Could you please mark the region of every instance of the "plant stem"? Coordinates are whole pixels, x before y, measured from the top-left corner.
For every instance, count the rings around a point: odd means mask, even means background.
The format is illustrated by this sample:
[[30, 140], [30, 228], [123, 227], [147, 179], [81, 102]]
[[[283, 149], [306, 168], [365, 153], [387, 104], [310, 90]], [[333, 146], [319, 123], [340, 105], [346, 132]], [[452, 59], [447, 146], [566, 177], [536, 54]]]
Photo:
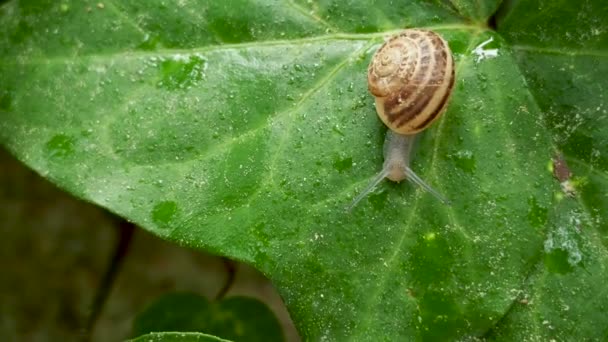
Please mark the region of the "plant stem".
[[136, 226], [126, 220], [120, 219], [116, 226], [119, 235], [119, 239], [109, 265], [102, 279], [92, 304], [90, 313], [83, 330], [82, 337], [82, 341], [90, 341], [92, 336], [95, 325], [103, 309], [103, 307], [108, 298], [117, 275], [128, 252]]

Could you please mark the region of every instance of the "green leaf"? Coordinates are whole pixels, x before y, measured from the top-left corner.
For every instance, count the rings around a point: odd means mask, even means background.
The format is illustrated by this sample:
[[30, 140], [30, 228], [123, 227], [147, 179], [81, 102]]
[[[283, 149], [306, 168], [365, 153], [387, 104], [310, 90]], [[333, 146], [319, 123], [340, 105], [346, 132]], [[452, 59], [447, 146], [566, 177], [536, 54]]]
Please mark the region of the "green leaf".
[[[608, 74], [608, 23], [608, 7], [601, 1], [562, 2], [541, 1], [539, 5], [543, 11], [543, 20], [528, 18], [522, 21], [518, 19], [533, 9], [531, 2], [519, 1], [513, 4], [510, 12], [500, 19], [500, 29], [511, 43], [525, 76], [530, 89], [543, 113], [543, 122], [552, 134], [555, 147], [564, 153], [572, 172], [579, 180], [581, 200], [589, 214], [601, 223], [596, 226], [604, 237], [608, 232], [608, 227], [602, 218], [608, 213], [608, 156], [605, 152], [608, 148], [608, 107], [606, 95], [608, 91], [608, 79], [602, 76]], [[608, 239], [604, 238], [602, 243], [608, 248]]]
[[253, 298], [241, 297], [230, 297], [217, 302], [210, 303], [207, 299], [199, 295], [186, 293], [171, 293], [160, 297], [141, 313], [136, 318], [133, 325], [133, 336], [143, 335], [152, 332], [172, 331], [187, 332], [203, 332], [231, 340], [240, 341], [284, 341], [281, 328], [275, 316], [265, 304]]
[[[494, 340], [521, 340], [533, 335], [545, 340], [578, 340], [583, 338], [601, 340], [608, 338], [608, 295], [604, 285], [608, 280], [606, 265], [608, 238], [606, 220], [608, 209], [608, 160], [604, 154], [608, 145], [608, 126], [605, 94], [608, 87], [608, 80], [602, 76], [608, 72], [608, 37], [605, 33], [608, 8], [600, 1], [565, 2], [543, 1], [528, 4], [524, 1], [512, 1], [497, 19], [499, 30], [511, 44], [531, 91], [542, 112], [542, 124], [552, 133], [554, 149], [562, 153], [574, 178], [563, 181], [562, 186], [572, 186], [577, 193], [576, 197], [560, 200], [553, 209], [542, 261], [532, 271], [520, 291], [520, 299], [488, 335]], [[538, 9], [542, 10], [542, 18], [524, 15]]]
[[[100, 205], [166, 239], [248, 262], [269, 276], [280, 291], [301, 334], [308, 340], [365, 340], [378, 335], [388, 340], [454, 340], [472, 336], [575, 339], [601, 339], [606, 333], [592, 327], [605, 326], [606, 296], [595, 298], [598, 304], [586, 304], [595, 287], [606, 282], [606, 183], [604, 102], [607, 35], [605, 8], [600, 0], [575, 5], [545, 1], [506, 1], [490, 21], [499, 1], [408, 1], [395, 7], [394, 1], [233, 1], [160, 1], [102, 2], [104, 6], [86, 5], [80, 1], [9, 1], [0, 8], [0, 114], [0, 141], [22, 161], [76, 196]], [[372, 54], [387, 35], [414, 26], [436, 30], [449, 42], [457, 63], [457, 84], [447, 113], [419, 138], [413, 169], [455, 203], [449, 208], [410, 184], [383, 183], [350, 214], [343, 210], [379, 170], [385, 128], [376, 117], [372, 98], [367, 91], [366, 69]], [[578, 195], [566, 199], [550, 167], [558, 151], [563, 151], [575, 175], [569, 180]], [[497, 57], [479, 55], [482, 49], [498, 49]], [[484, 23], [488, 20], [499, 28], [494, 32]], [[534, 304], [518, 306], [526, 297]], [[569, 296], [566, 311], [560, 299]]]
[[464, 0], [436, 0], [435, 3], [447, 3], [459, 13], [463, 15], [464, 17], [469, 18], [475, 21], [480, 25], [485, 25], [490, 17], [494, 14], [503, 0], [478, 0], [474, 1]]
[[129, 340], [131, 342], [230, 342], [227, 340], [221, 339], [214, 336], [201, 333], [185, 332], [156, 332], [140, 336], [136, 338]]
[[547, 238], [544, 244], [544, 254], [541, 260], [531, 271], [523, 286], [513, 293], [517, 298], [508, 312], [494, 328], [487, 333], [488, 340], [506, 341], [521, 340], [534, 336], [542, 340], [578, 340], [582, 338], [593, 340], [605, 340], [608, 335], [608, 303], [605, 285], [608, 278], [606, 274], [606, 251], [602, 244], [602, 238], [592, 230], [599, 225], [576, 199], [564, 199], [555, 206]]

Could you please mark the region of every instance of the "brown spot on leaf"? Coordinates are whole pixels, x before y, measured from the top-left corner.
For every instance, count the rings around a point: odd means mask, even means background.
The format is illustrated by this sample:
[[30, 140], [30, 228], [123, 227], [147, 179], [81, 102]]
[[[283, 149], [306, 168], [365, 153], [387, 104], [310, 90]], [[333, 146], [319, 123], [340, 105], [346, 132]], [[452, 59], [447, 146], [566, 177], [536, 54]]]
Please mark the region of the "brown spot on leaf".
[[561, 183], [566, 181], [571, 178], [572, 174], [564, 158], [563, 154], [558, 153], [554, 156], [553, 160], [553, 173], [555, 178]]

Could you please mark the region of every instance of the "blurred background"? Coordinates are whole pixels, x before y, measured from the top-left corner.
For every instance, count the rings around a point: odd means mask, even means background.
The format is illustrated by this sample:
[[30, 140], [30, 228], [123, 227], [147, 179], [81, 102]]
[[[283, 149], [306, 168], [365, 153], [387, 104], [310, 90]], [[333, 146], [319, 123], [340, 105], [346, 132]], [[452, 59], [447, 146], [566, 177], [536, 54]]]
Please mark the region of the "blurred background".
[[249, 266], [170, 244], [113, 216], [102, 209], [74, 198], [60, 190], [18, 162], [7, 152], [0, 148], [0, 267], [2, 274], [0, 285], [0, 341], [120, 341], [130, 337], [134, 318], [161, 295], [177, 291], [196, 292], [211, 301], [242, 295], [258, 299], [267, 305], [279, 321], [286, 341], [299, 341], [299, 337], [282, 301], [270, 282], [262, 275]]

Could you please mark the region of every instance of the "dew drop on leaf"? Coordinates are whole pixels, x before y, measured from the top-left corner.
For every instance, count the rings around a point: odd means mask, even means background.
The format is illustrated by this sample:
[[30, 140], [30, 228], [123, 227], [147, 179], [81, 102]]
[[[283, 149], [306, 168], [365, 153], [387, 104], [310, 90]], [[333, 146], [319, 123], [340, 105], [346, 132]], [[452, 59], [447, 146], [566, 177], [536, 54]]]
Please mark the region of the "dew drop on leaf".
[[454, 165], [466, 172], [471, 174], [475, 172], [476, 166], [476, 161], [473, 153], [469, 150], [460, 150], [450, 156], [454, 159]]
[[369, 201], [371, 204], [373, 209], [377, 211], [381, 211], [385, 208], [388, 201], [388, 192], [386, 191], [378, 191], [369, 195]]
[[74, 138], [64, 134], [59, 134], [52, 137], [45, 145], [45, 149], [49, 157], [53, 158], [60, 157], [66, 157], [72, 155], [74, 152]]
[[206, 61], [199, 56], [194, 55], [190, 56], [175, 55], [170, 59], [166, 59], [159, 64], [158, 73], [159, 80], [157, 84], [159, 88], [164, 88], [168, 90], [187, 89], [194, 85], [199, 81], [203, 79], [204, 74], [203, 73], [206, 67]]
[[568, 262], [568, 252], [565, 250], [557, 248], [552, 250], [546, 254], [544, 260], [545, 266], [549, 272], [553, 273], [564, 274], [569, 273], [573, 271], [573, 267]]
[[158, 226], [162, 228], [166, 228], [173, 219], [174, 219], [178, 209], [177, 203], [173, 201], [164, 201], [155, 205], [152, 211], [152, 219]]
[[336, 157], [338, 158], [334, 158], [333, 166], [339, 173], [343, 173], [346, 171], [351, 169], [353, 165], [352, 157], [340, 158], [342, 157]]
[[10, 91], [0, 90], [0, 110], [8, 111], [11, 110], [13, 99]]
[[533, 226], [537, 228], [543, 228], [547, 221], [548, 209], [539, 205], [537, 200], [533, 197], [528, 199], [528, 203], [530, 207], [528, 213], [527, 218], [528, 216], [528, 222]]
[[138, 49], [146, 51], [151, 51], [156, 50], [158, 46], [160, 43], [160, 38], [157, 36], [152, 36], [148, 34], [147, 33], [143, 40], [137, 47]]

